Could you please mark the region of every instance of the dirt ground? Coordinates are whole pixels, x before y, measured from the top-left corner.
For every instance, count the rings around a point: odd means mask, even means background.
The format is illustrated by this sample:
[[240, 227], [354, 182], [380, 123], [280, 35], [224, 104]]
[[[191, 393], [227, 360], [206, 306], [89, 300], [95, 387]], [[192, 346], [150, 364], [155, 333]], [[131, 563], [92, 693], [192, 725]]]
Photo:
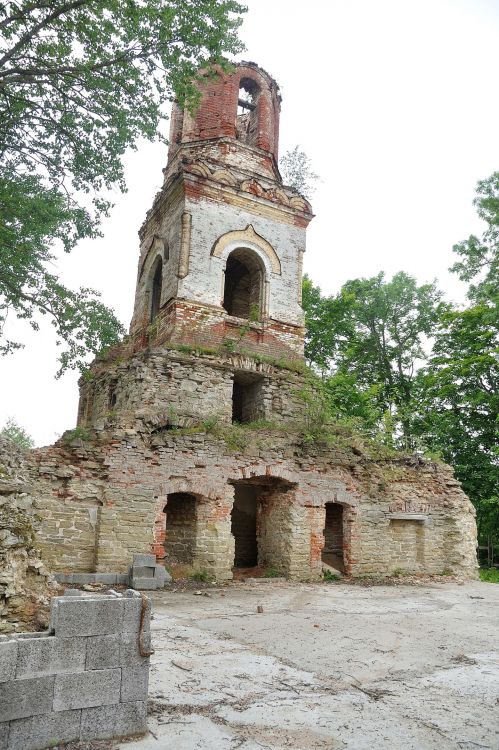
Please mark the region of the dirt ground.
[[363, 587], [345, 584], [296, 584], [264, 579], [224, 587], [153, 594], [155, 615], [152, 625], [156, 652], [152, 659], [150, 694], [151, 701], [150, 732], [145, 738], [112, 746], [129, 750], [264, 750], [288, 748], [295, 750], [334, 750], [338, 748], [400, 750], [499, 748], [499, 585], [478, 582], [465, 584], [444, 581], [430, 584]]

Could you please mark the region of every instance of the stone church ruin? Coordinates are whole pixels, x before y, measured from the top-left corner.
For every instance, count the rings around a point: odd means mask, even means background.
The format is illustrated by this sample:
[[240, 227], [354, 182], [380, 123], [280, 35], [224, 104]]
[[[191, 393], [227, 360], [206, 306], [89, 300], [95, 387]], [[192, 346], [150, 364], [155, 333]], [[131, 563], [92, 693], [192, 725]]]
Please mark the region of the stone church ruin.
[[282, 183], [277, 164], [281, 94], [275, 81], [254, 63], [242, 62], [230, 72], [204, 78], [200, 107], [194, 115], [174, 104], [164, 182], [140, 230], [140, 248], [134, 311], [128, 339], [96, 359], [81, 379], [77, 427], [52, 446], [33, 451], [29, 458], [31, 483], [40, 520], [36, 535], [46, 563], [56, 572], [126, 571], [134, 553], [154, 553], [158, 561], [205, 573], [220, 581], [233, 578], [234, 569], [261, 566], [293, 579], [319, 578], [325, 564], [348, 575], [389, 574], [395, 571], [438, 573], [448, 570], [463, 576], [476, 576], [474, 510], [447, 466], [413, 457], [379, 457], [339, 436], [337, 441], [304, 440], [302, 426], [308, 410], [304, 392], [311, 382], [304, 366], [304, 314], [300, 303], [306, 229], [313, 216], [309, 201]]

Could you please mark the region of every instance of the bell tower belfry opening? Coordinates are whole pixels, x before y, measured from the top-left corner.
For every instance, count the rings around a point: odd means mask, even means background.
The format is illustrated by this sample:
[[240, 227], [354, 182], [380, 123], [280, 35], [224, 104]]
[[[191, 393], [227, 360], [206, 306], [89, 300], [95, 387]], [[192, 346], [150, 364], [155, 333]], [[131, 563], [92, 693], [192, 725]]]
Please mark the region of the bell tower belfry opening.
[[[202, 72], [198, 83], [201, 97], [198, 109], [194, 115], [174, 104], [171, 119], [170, 144], [163, 186], [140, 231], [141, 247], [134, 313], [130, 331], [134, 341], [156, 346], [168, 343], [216, 347], [228, 340], [238, 338], [241, 325], [248, 327], [245, 337], [245, 349], [277, 357], [300, 360], [303, 356], [304, 320], [301, 302], [302, 259], [305, 248], [305, 230], [312, 217], [310, 204], [293, 189], [283, 185], [277, 166], [280, 104], [281, 100], [278, 85], [265, 71], [254, 64], [242, 62], [229, 73], [219, 69]], [[168, 253], [159, 264], [158, 246], [168, 247]]]

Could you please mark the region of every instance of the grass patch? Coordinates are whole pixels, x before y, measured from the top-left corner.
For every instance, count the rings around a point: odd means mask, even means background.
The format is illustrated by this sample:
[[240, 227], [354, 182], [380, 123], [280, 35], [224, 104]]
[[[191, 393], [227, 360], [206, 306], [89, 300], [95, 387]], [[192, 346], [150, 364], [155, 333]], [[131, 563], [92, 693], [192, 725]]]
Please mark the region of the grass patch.
[[190, 575], [191, 580], [207, 583], [211, 581], [212, 580], [212, 576], [205, 570], [199, 570], [201, 571], [196, 571]]
[[340, 576], [326, 569], [326, 570], [323, 571], [323, 580], [328, 582], [332, 582], [340, 580]]
[[487, 582], [494, 583], [499, 583], [499, 568], [481, 568], [479, 571], [480, 580]]
[[264, 575], [263, 577], [268, 578], [277, 578], [281, 577], [281, 573], [275, 568], [271, 567], [265, 570]]

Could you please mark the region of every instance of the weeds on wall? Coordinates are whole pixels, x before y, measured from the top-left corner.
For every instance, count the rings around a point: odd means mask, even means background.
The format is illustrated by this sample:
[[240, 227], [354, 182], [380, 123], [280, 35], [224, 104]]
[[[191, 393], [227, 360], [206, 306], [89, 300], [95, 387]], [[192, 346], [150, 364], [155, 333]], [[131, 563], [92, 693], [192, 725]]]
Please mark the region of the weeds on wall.
[[88, 441], [91, 439], [91, 435], [90, 431], [86, 428], [77, 426], [74, 429], [66, 431], [63, 435], [61, 439], [64, 443], [70, 443], [75, 440]]

